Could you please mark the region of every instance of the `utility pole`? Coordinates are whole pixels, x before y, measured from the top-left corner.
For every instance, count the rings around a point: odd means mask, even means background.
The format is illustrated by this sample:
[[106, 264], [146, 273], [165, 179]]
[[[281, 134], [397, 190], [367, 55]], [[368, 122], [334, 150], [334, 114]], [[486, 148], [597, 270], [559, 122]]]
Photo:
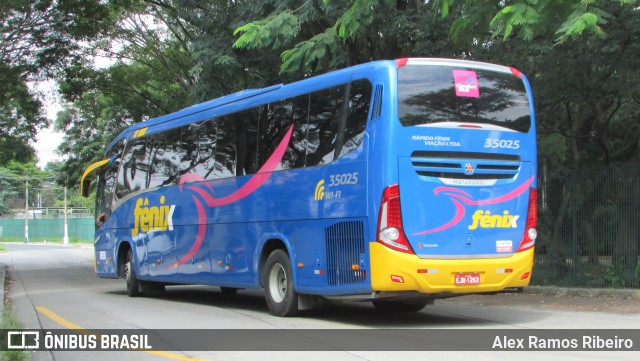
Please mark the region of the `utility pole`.
[[28, 197], [28, 189], [29, 185], [28, 184], [28, 175], [25, 179], [25, 216], [24, 237], [24, 243], [28, 243], [29, 242], [28, 221], [29, 214]]
[[65, 184], [64, 191], [64, 229], [63, 244], [67, 245], [69, 244], [68, 229], [67, 205], [67, 187]]

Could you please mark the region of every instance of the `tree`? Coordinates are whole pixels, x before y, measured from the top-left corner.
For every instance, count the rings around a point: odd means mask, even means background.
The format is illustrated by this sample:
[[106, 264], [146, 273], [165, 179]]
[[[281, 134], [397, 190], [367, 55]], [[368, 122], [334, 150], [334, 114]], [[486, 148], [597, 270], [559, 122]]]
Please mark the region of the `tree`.
[[515, 65], [528, 75], [534, 91], [540, 141], [541, 162], [552, 162], [551, 166], [560, 163], [570, 164], [599, 163], [609, 164], [614, 161], [640, 159], [640, 124], [637, 120], [640, 116], [640, 58], [629, 54], [640, 54], [640, 46], [636, 40], [640, 35], [640, 20], [638, 11], [612, 4], [604, 7], [609, 15], [608, 23], [601, 27], [608, 37], [585, 34], [580, 41], [567, 41], [556, 45], [552, 38], [538, 38], [530, 42], [493, 40], [490, 45], [474, 53], [484, 60]]
[[[260, 87], [301, 78], [316, 72], [370, 60], [379, 56], [392, 57], [409, 53], [417, 46], [420, 52], [453, 55], [452, 45], [444, 35], [448, 28], [444, 22], [418, 29], [419, 24], [434, 16], [427, 7], [413, 2], [397, 5], [384, 1], [384, 13], [370, 13], [376, 17], [369, 22], [373, 28], [349, 29], [360, 36], [355, 41], [343, 41], [324, 30], [327, 24], [337, 19], [347, 4], [342, 2], [323, 4], [318, 1], [272, 1], [260, 2], [216, 0], [195, 3], [183, 0], [159, 0], [130, 7], [119, 25], [107, 33], [109, 39], [97, 44], [99, 51], [119, 60], [107, 69], [93, 69], [91, 64], [76, 59], [65, 71], [60, 91], [70, 103], [58, 117], [56, 127], [68, 134], [58, 150], [69, 158], [63, 171], [76, 181], [85, 166], [101, 157], [105, 146], [125, 127], [140, 121], [177, 110], [188, 105], [248, 88]], [[293, 35], [272, 33], [274, 40], [256, 50], [234, 47], [234, 31], [242, 25], [280, 12], [296, 15], [301, 24]], [[320, 47], [327, 46], [332, 56], [313, 55], [312, 60], [298, 61], [295, 56], [289, 59], [289, 71], [283, 72], [279, 64], [281, 51], [304, 37], [318, 35], [326, 37]], [[392, 13], [393, 19], [403, 26], [398, 26], [387, 18]], [[366, 16], [353, 14], [364, 21]], [[414, 14], [418, 7], [425, 11]], [[289, 6], [299, 10], [288, 11]]]
[[278, 51], [263, 51], [258, 54], [239, 51], [231, 46], [235, 40], [233, 33], [236, 28], [245, 22], [264, 17], [276, 8], [281, 8], [289, 2], [275, 1], [260, 2], [227, 0], [212, 0], [195, 2], [184, 0], [166, 0], [153, 2], [156, 6], [153, 10], [154, 16], [160, 19], [171, 35], [181, 46], [189, 56], [189, 63], [184, 63], [188, 68], [182, 69], [192, 75], [192, 81], [189, 91], [189, 103], [196, 103], [249, 88], [266, 86], [285, 80], [278, 75]]
[[47, 120], [42, 116], [42, 104], [28, 88], [26, 76], [16, 67], [12, 67], [0, 62], [0, 166], [8, 164], [12, 160], [27, 162], [34, 159], [35, 151], [27, 142], [35, 138], [37, 128], [47, 124]]
[[[31, 188], [41, 188], [45, 181], [52, 179], [51, 175], [42, 171], [36, 167], [35, 162], [22, 163], [15, 161], [11, 161], [3, 167], [0, 167], [0, 216], [11, 209], [24, 209], [25, 203], [25, 190], [27, 179]], [[35, 206], [37, 196], [34, 191], [29, 194], [29, 202], [30, 206]]]
[[551, 254], [559, 256], [559, 264], [565, 264], [566, 256], [561, 254], [563, 240], [572, 238], [572, 222], [577, 222], [575, 235], [579, 253], [587, 257], [591, 272], [598, 269], [599, 258], [606, 249], [614, 262], [611, 268], [617, 280], [629, 286], [637, 269], [638, 241], [638, 222], [634, 218], [638, 189], [632, 165], [616, 164], [615, 161], [640, 161], [640, 99], [639, 94], [640, 75], [638, 57], [630, 54], [640, 54], [636, 39], [640, 36], [640, 20], [637, 9], [614, 2], [599, 4], [607, 14], [607, 21], [599, 26], [601, 33], [585, 32], [578, 38], [567, 37], [560, 41], [557, 34], [550, 32], [527, 41], [514, 38], [484, 38], [485, 48], [474, 53], [483, 59], [496, 62], [517, 64], [530, 78], [534, 92], [537, 113], [542, 190], [546, 194], [559, 196], [540, 208], [541, 246]]
[[602, 38], [608, 35], [605, 26], [616, 16], [610, 11], [625, 10], [634, 10], [638, 0], [521, 0], [488, 2], [480, 0], [435, 0], [434, 5], [440, 15], [445, 18], [453, 14], [457, 17], [451, 27], [450, 34], [457, 41], [467, 41], [477, 39], [479, 34], [485, 34], [478, 37], [483, 38], [489, 34], [494, 38], [500, 37], [506, 40], [512, 36], [528, 41], [538, 38], [553, 38], [557, 44], [587, 36]]
[[34, 158], [35, 152], [29, 143], [34, 140], [38, 128], [42, 128], [48, 126], [48, 121], [43, 115], [43, 105], [37, 94], [29, 89], [29, 83], [54, 76], [67, 66], [74, 57], [83, 57], [81, 42], [94, 39], [106, 28], [113, 25], [118, 13], [117, 9], [128, 2], [118, 0], [102, 2], [91, 0], [36, 0], [13, 0], [0, 4], [0, 165], [6, 164], [13, 159], [23, 162], [28, 162]]
[[239, 37], [233, 46], [239, 49], [276, 49], [281, 51], [281, 72], [296, 72], [300, 74], [323, 72], [376, 59], [387, 59], [418, 55], [425, 56], [460, 56], [464, 54], [447, 39], [446, 32], [450, 23], [433, 21], [434, 15], [431, 5], [425, 2], [380, 0], [332, 1], [322, 1], [290, 2], [287, 7], [282, 6], [263, 19], [247, 23], [236, 29], [235, 34]]
[[69, 60], [76, 56], [80, 55], [81, 46], [79, 40], [88, 40], [95, 39], [104, 29], [112, 26], [118, 17], [118, 10], [128, 2], [117, 0], [108, 1], [80, 0], [13, 0], [0, 4], [0, 25], [2, 40], [0, 44], [0, 62], [11, 67], [22, 67], [26, 72], [36, 75], [44, 75], [53, 74], [67, 65]]
[[259, 58], [253, 54], [232, 50], [233, 32], [241, 18], [248, 16], [256, 6], [254, 2], [212, 0], [197, 3], [181, 0], [158, 0], [129, 7], [118, 26], [105, 33], [105, 40], [96, 44], [96, 51], [117, 61], [106, 69], [97, 69], [89, 62], [76, 58], [64, 72], [60, 85], [62, 96], [69, 102], [58, 116], [55, 125], [56, 129], [67, 133], [58, 150], [68, 158], [63, 170], [72, 184], [79, 181], [83, 169], [89, 164], [103, 157], [106, 146], [127, 126], [151, 118], [172, 112], [198, 102], [244, 89], [277, 83], [278, 77], [277, 52], [263, 52]]
[[164, 114], [166, 109], [172, 111], [178, 109], [183, 103], [185, 92], [178, 90], [173, 96], [171, 83], [161, 83], [163, 73], [155, 74], [149, 72], [147, 68], [136, 64], [131, 66], [117, 65], [106, 70], [93, 72], [95, 84], [83, 91], [75, 102], [67, 104], [58, 115], [55, 124], [56, 129], [64, 131], [65, 135], [58, 149], [59, 153], [67, 155], [67, 159], [62, 168], [69, 186], [77, 184], [86, 165], [104, 158], [105, 148], [120, 132], [130, 125], [148, 118]]

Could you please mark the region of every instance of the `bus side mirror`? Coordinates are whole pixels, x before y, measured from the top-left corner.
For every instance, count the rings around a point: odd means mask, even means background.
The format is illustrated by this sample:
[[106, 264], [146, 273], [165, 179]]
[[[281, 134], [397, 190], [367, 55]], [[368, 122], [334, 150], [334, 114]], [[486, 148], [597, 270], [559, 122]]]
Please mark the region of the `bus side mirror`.
[[111, 159], [103, 159], [103, 160], [96, 162], [92, 164], [88, 167], [86, 169], [82, 175], [80, 182], [80, 194], [84, 197], [88, 197], [90, 193], [90, 189], [91, 181], [89, 175], [94, 171], [98, 169], [108, 163]]
[[91, 180], [89, 179], [84, 179], [81, 185], [81, 195], [84, 197], [89, 197], [90, 193]]

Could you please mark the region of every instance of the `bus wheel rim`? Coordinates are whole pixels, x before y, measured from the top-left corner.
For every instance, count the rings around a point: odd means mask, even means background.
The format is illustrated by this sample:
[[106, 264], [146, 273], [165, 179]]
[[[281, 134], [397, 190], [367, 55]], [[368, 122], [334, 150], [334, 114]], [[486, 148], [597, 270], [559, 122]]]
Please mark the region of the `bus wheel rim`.
[[272, 267], [269, 276], [269, 292], [274, 302], [278, 303], [282, 302], [285, 298], [287, 291], [287, 276], [283, 266], [278, 263]]
[[126, 282], [128, 283], [130, 282], [131, 268], [130, 262], [127, 262], [125, 265], [125, 272], [124, 277]]

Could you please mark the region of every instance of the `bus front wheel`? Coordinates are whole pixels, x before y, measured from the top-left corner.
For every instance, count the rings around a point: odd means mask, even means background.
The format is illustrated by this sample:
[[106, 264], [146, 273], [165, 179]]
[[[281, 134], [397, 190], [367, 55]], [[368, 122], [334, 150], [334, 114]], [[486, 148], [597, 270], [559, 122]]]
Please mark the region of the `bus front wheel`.
[[124, 278], [126, 282], [127, 293], [129, 297], [135, 297], [141, 294], [140, 288], [140, 284], [136, 277], [135, 268], [132, 251], [130, 249], [127, 254], [127, 260], [124, 269]]
[[270, 254], [264, 267], [263, 280], [263, 284], [265, 288], [265, 298], [270, 312], [275, 315], [284, 317], [297, 315], [298, 309], [298, 299], [293, 287], [293, 281], [291, 263], [287, 253], [281, 249], [277, 249]]

